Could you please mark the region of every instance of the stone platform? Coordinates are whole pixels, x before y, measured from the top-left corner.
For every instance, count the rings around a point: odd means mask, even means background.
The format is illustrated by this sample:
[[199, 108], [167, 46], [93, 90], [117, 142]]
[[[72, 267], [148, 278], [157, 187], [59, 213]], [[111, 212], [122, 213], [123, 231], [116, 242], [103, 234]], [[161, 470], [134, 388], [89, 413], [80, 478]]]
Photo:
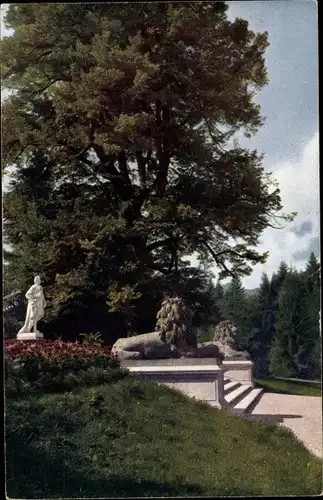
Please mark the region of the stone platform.
[[140, 378], [153, 381], [179, 390], [189, 396], [208, 403], [218, 408], [222, 408], [226, 406], [224, 398], [224, 380], [222, 367], [216, 364], [215, 361], [206, 363], [200, 362], [207, 360], [197, 359], [184, 359], [150, 360], [136, 360], [122, 361], [121, 365], [127, 368], [131, 373]]
[[121, 366], [125, 367], [135, 376], [175, 388], [190, 396], [203, 401], [218, 408], [231, 410], [237, 413], [245, 413], [260, 398], [262, 390], [254, 389], [252, 373], [252, 361], [238, 359], [225, 360], [221, 363], [217, 358], [181, 358], [177, 359], [141, 360], [121, 360]]
[[44, 338], [42, 333], [38, 332], [34, 333], [35, 332], [29, 332], [25, 333], [18, 333], [16, 339], [19, 340], [43, 340]]
[[227, 359], [223, 361], [222, 366], [224, 370], [225, 377], [233, 381], [239, 382], [246, 385], [254, 386], [253, 377], [253, 363], [249, 360], [245, 360]]
[[180, 358], [176, 359], [136, 360], [121, 360], [121, 365], [129, 369], [133, 367], [140, 367], [142, 368], [150, 366], [173, 366], [175, 369], [180, 366], [186, 366], [190, 365], [197, 366], [210, 366], [219, 367], [223, 369], [226, 378], [245, 384], [253, 386], [253, 372], [252, 374], [253, 365], [252, 361], [248, 360], [234, 359], [227, 359], [221, 362], [216, 358]]

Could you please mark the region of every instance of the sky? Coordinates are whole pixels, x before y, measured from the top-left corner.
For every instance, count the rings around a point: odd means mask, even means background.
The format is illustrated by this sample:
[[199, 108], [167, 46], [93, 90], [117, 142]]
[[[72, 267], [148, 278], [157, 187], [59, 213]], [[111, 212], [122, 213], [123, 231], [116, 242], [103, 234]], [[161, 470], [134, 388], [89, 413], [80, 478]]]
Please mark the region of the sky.
[[282, 198], [283, 212], [298, 212], [296, 218], [282, 229], [277, 230], [269, 228], [263, 233], [259, 250], [270, 251], [267, 263], [256, 265], [251, 275], [242, 281], [247, 288], [254, 288], [258, 286], [263, 272], [271, 276], [282, 260], [298, 269], [303, 269], [312, 250], [319, 257], [319, 143], [318, 120], [318, 23], [317, 4], [312, 0], [291, 0], [263, 1], [239, 1], [229, 2], [228, 18], [240, 17], [249, 21], [250, 28], [258, 32], [268, 32], [270, 46], [266, 54], [269, 83], [257, 96], [257, 100], [266, 119], [264, 125], [253, 139], [243, 141], [243, 145], [264, 153], [264, 166], [266, 170], [273, 172], [274, 177], [278, 180]]
[[[270, 278], [282, 260], [297, 269], [304, 269], [311, 250], [319, 257], [319, 143], [318, 120], [318, 26], [317, 3], [312, 0], [262, 0], [260, 1], [229, 1], [228, 17], [232, 20], [238, 17], [248, 20], [250, 29], [259, 32], [268, 32], [270, 46], [267, 50], [266, 55], [269, 83], [257, 96], [257, 101], [261, 106], [262, 114], [265, 118], [265, 124], [253, 139], [240, 138], [241, 144], [264, 154], [263, 164], [266, 170], [272, 172], [279, 183], [284, 213], [298, 212], [293, 222], [284, 224], [284, 229], [266, 229], [262, 235], [258, 250], [270, 252], [266, 264], [255, 265], [251, 275], [243, 279], [243, 283], [246, 288], [255, 288], [259, 286], [262, 273], [266, 272]], [[1, 37], [9, 35], [3, 24], [3, 14], [7, 7], [5, 3], [1, 8]], [[215, 277], [218, 271], [214, 268]]]

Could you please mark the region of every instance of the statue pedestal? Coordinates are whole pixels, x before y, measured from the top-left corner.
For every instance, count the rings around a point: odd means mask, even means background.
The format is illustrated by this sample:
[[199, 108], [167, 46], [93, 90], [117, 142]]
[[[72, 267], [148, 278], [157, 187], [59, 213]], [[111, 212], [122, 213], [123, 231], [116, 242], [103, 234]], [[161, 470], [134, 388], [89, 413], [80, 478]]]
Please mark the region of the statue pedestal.
[[253, 363], [251, 360], [241, 359], [224, 359], [222, 365], [224, 372], [225, 378], [229, 378], [231, 381], [235, 381], [240, 383], [244, 385], [254, 386], [253, 375]]
[[218, 365], [218, 360], [213, 358], [205, 359], [180, 358], [182, 359], [138, 360], [122, 360], [121, 365], [129, 370], [135, 376], [174, 388], [193, 398], [200, 400], [220, 409], [229, 407], [224, 397], [224, 371], [222, 367]]
[[39, 332], [35, 333], [33, 332], [29, 332], [27, 333], [18, 333], [16, 339], [19, 340], [43, 340], [43, 334]]

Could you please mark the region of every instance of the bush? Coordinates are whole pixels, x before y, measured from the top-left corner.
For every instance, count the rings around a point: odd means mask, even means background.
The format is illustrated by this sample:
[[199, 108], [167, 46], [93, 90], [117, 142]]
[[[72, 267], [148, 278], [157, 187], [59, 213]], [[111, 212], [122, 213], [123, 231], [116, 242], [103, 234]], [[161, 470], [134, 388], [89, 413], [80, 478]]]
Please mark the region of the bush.
[[57, 341], [30, 341], [8, 340], [5, 343], [5, 359], [6, 395], [10, 396], [28, 392], [40, 391], [53, 392], [60, 392], [81, 385], [95, 385], [113, 380], [117, 380], [125, 376], [127, 372], [121, 368], [118, 358], [111, 354], [111, 348], [94, 345]]

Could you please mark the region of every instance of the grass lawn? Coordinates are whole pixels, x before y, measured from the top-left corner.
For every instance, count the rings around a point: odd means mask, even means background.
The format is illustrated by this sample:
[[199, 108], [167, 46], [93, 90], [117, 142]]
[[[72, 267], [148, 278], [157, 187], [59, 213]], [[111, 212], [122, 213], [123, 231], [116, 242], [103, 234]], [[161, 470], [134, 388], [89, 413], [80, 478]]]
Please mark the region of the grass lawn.
[[318, 495], [322, 490], [322, 461], [312, 455], [287, 429], [261, 422], [249, 421], [190, 399], [176, 391], [128, 376], [121, 381], [61, 394], [36, 395], [6, 400], [6, 438], [7, 496], [13, 498], [114, 497], [140, 496], [237, 496]]
[[270, 392], [282, 394], [296, 395], [311, 396], [321, 396], [322, 394], [321, 387], [312, 385], [310, 384], [293, 381], [289, 381], [273, 379], [255, 379], [255, 383], [256, 387], [260, 387], [264, 388], [266, 392]]

